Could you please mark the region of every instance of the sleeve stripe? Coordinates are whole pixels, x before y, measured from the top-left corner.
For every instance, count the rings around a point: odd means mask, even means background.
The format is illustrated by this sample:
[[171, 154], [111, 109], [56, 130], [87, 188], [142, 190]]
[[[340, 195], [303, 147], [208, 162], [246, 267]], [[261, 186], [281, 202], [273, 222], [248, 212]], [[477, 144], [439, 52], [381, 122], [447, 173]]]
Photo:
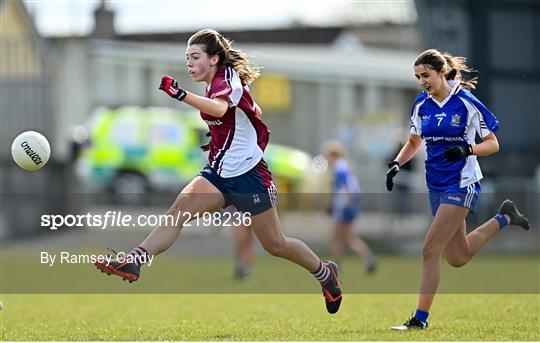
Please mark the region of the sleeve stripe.
[[459, 97], [460, 99], [470, 105], [478, 114], [480, 125], [480, 127], [481, 129], [485, 129], [490, 132], [494, 132], [489, 128], [488, 128], [485, 122], [483, 113], [469, 100], [463, 97]]
[[227, 67], [225, 70], [225, 80], [228, 86], [231, 87], [232, 71], [231, 73], [230, 67]]
[[237, 106], [240, 101], [243, 94], [243, 87], [240, 78], [234, 69], [228, 66], [226, 69], [225, 79], [227, 83], [231, 90], [231, 92], [229, 95], [229, 101], [232, 106]]
[[422, 99], [424, 100], [420, 101], [413, 106], [411, 117], [411, 123], [410, 132], [415, 134], [420, 135], [419, 129], [416, 124], [416, 120], [418, 119], [418, 115], [419, 109], [421, 106], [426, 100], [427, 99]]
[[482, 138], [486, 136], [490, 133], [492, 132], [486, 125], [483, 116], [482, 112], [470, 101], [468, 99], [461, 97], [459, 97], [462, 101], [466, 107], [469, 112], [468, 119], [468, 124], [466, 125], [470, 125], [472, 122], [474, 114], [476, 114], [471, 111], [475, 111], [478, 116], [480, 133], [479, 131], [478, 133]]

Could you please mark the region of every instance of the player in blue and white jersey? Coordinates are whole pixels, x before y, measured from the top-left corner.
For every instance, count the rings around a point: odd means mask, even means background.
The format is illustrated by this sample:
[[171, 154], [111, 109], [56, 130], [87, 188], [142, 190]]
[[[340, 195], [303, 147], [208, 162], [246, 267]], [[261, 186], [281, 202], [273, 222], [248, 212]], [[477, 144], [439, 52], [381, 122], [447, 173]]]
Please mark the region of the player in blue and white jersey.
[[[414, 316], [402, 325], [391, 328], [395, 330], [422, 329], [427, 328], [429, 314], [440, 279], [440, 257], [444, 257], [451, 266], [460, 267], [468, 263], [487, 241], [501, 229], [509, 225], [517, 225], [528, 231], [529, 227], [527, 218], [520, 213], [512, 201], [504, 200], [497, 214], [467, 235], [465, 219], [469, 212], [476, 212], [481, 189], [480, 182], [483, 176], [477, 160], [477, 156], [487, 156], [497, 152], [499, 147], [495, 133], [499, 128], [499, 122], [490, 110], [468, 90], [475, 88], [476, 80], [462, 80], [461, 71], [472, 72], [465, 64], [465, 58], [442, 53], [434, 49], [429, 49], [419, 55], [414, 64], [414, 71], [420, 86], [424, 91], [417, 97], [412, 108], [410, 134], [409, 139], [393, 161], [389, 163], [386, 182], [388, 191], [392, 191], [393, 179], [399, 171], [399, 167], [411, 159], [418, 152], [423, 139], [427, 150], [427, 157], [425, 162], [426, 180], [431, 208], [434, 219], [425, 237], [422, 250], [422, 278], [419, 291], [418, 305]], [[482, 143], [475, 144], [476, 135], [480, 136]]]
[[332, 169], [332, 196], [330, 210], [330, 214], [334, 221], [334, 225], [331, 243], [332, 259], [340, 264], [343, 252], [343, 246], [346, 244], [364, 263], [367, 273], [373, 273], [376, 268], [376, 260], [373, 253], [367, 244], [363, 240], [356, 236], [352, 229], [352, 224], [359, 215], [360, 211], [360, 197], [361, 189], [357, 178], [353, 173], [346, 158], [346, 149], [340, 141], [336, 140], [330, 140], [324, 143], [322, 150]]

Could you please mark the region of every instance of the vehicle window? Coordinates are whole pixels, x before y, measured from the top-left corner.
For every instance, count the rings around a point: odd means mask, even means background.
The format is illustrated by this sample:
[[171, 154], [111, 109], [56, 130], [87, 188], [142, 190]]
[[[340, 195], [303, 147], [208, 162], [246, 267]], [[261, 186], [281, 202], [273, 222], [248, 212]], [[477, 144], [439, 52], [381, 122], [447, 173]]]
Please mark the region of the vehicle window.
[[136, 146], [141, 145], [140, 138], [138, 137], [139, 133], [139, 126], [135, 123], [122, 122], [118, 122], [112, 125], [111, 132], [111, 140], [117, 144], [123, 146]]
[[180, 127], [176, 125], [155, 124], [150, 126], [149, 135], [149, 143], [151, 146], [160, 144], [171, 145], [176, 145], [181, 143], [182, 137], [182, 131]]

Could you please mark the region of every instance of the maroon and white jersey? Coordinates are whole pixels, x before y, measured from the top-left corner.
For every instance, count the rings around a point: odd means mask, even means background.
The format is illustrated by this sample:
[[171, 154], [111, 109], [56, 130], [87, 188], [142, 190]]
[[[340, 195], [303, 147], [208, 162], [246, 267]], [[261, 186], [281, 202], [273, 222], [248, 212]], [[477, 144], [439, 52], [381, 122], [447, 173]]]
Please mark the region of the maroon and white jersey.
[[266, 125], [256, 115], [256, 107], [247, 85], [243, 85], [236, 71], [231, 67], [223, 65], [218, 70], [211, 83], [206, 89], [206, 98], [222, 98], [228, 101], [229, 106], [224, 116], [220, 118], [201, 112], [201, 117], [207, 124], [211, 133], [210, 149], [208, 158], [209, 164], [221, 177], [228, 178], [242, 175], [256, 166], [262, 158], [264, 150], [268, 142], [270, 133]]

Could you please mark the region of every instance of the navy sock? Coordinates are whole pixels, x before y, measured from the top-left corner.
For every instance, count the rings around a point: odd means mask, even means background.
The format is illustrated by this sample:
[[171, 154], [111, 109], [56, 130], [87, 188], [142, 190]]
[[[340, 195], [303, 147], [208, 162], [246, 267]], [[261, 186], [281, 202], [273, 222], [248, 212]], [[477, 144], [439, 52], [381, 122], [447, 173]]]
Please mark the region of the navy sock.
[[429, 312], [427, 312], [417, 309], [415, 313], [414, 317], [424, 323], [427, 323], [428, 315], [429, 317]]
[[499, 224], [501, 229], [508, 225], [509, 223], [509, 221], [505, 215], [498, 214], [494, 216], [494, 218]]

